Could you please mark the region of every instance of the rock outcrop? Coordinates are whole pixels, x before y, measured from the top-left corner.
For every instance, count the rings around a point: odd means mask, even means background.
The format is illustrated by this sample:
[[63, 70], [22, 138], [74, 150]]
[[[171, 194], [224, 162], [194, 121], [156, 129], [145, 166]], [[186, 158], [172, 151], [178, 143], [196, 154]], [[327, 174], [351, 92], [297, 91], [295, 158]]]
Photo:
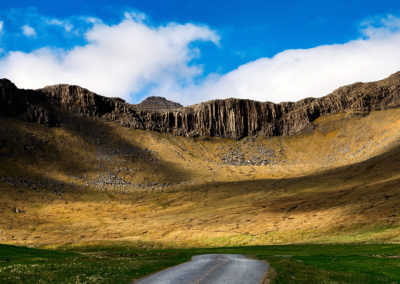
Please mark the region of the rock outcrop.
[[17, 117], [29, 121], [52, 125], [57, 125], [59, 120], [51, 110], [54, 108], [84, 116], [107, 121], [115, 121], [125, 126], [139, 129], [173, 133], [177, 135], [190, 136], [217, 136], [238, 139], [248, 136], [267, 136], [291, 135], [312, 129], [312, 122], [321, 116], [346, 112], [352, 112], [366, 114], [373, 110], [377, 110], [400, 107], [400, 71], [383, 80], [369, 83], [357, 83], [337, 89], [327, 96], [320, 98], [309, 98], [296, 102], [273, 103], [239, 99], [214, 100], [186, 107], [159, 97], [150, 97], [142, 103], [137, 105], [132, 105], [119, 98], [109, 98], [101, 96], [79, 86], [63, 85], [50, 86], [35, 91], [18, 89], [9, 81], [5, 79], [0, 81], [0, 115]]
[[175, 109], [183, 107], [181, 104], [174, 102], [170, 101], [163, 97], [153, 96], [151, 96], [142, 101], [141, 103], [137, 105], [139, 108], [149, 110], [168, 110]]
[[41, 94], [32, 90], [23, 90], [19, 89], [10, 81], [6, 79], [0, 79], [0, 116], [7, 117], [15, 117], [30, 122], [35, 122], [52, 126], [57, 126], [61, 122], [56, 117], [49, 109], [48, 105]]

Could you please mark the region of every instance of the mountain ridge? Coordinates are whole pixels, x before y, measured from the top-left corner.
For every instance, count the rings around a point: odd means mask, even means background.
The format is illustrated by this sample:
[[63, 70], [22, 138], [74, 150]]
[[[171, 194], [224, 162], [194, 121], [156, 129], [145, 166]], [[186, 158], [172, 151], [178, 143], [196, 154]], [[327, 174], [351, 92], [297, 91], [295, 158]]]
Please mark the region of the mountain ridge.
[[115, 121], [124, 126], [138, 129], [172, 133], [176, 135], [193, 137], [204, 136], [212, 136], [237, 139], [260, 136], [267, 137], [286, 135], [292, 135], [312, 129], [312, 122], [322, 116], [336, 114], [342, 112], [352, 112], [356, 115], [367, 115], [370, 111], [400, 107], [400, 71], [385, 79], [378, 81], [366, 83], [357, 82], [337, 89], [322, 98], [306, 98], [296, 102], [283, 102], [279, 104], [242, 99], [229, 98], [222, 100], [212, 100], [189, 106], [183, 107], [178, 104], [159, 97], [146, 105], [146, 101], [135, 105], [126, 103], [123, 99], [104, 97], [79, 86], [64, 84], [49, 86], [36, 90], [27, 90], [19, 89], [10, 81], [6, 79], [0, 80], [0, 116], [18, 117], [23, 120], [57, 127], [63, 121], [57, 115], [57, 110], [71, 112], [76, 114], [106, 121]]

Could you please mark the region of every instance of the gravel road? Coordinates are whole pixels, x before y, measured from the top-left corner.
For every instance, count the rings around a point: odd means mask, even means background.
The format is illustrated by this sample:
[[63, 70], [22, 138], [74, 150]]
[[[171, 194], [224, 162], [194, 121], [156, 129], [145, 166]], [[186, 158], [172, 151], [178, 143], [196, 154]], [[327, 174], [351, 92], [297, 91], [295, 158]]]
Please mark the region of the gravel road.
[[209, 254], [203, 255], [194, 256], [191, 261], [172, 267], [149, 276], [133, 283], [138, 284], [198, 284], [202, 283], [213, 284], [257, 284], [261, 282], [265, 273], [268, 269], [268, 265], [261, 261], [247, 258], [242, 255], [234, 254]]

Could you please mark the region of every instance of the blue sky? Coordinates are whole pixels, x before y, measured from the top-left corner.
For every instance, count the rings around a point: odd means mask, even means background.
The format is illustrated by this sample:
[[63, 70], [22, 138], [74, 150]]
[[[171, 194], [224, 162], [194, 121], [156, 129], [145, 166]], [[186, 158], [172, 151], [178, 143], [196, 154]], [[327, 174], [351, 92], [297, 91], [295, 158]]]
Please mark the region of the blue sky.
[[397, 51], [400, 23], [400, 1], [260, 1], [256, 0], [240, 1], [202, 1], [198, 0], [176, 1], [18, 1], [0, 1], [0, 77], [8, 77], [21, 87], [36, 88], [49, 84], [62, 83], [78, 84], [107, 96], [119, 96], [131, 102], [137, 102], [149, 95], [161, 95], [188, 104], [210, 99], [236, 97], [275, 101], [297, 100], [309, 96], [322, 96], [343, 84], [361, 81], [380, 79], [400, 69], [400, 52]]

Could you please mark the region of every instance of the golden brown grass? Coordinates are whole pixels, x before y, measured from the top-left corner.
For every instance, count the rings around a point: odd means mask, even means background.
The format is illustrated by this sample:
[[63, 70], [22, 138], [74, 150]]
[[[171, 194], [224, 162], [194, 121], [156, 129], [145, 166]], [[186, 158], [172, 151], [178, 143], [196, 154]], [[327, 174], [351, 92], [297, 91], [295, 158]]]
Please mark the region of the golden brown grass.
[[[0, 181], [0, 243], [50, 245], [79, 244], [112, 241], [181, 246], [214, 246], [272, 244], [307, 242], [400, 242], [400, 109], [373, 112], [367, 117], [351, 114], [342, 114], [320, 118], [314, 124], [314, 131], [289, 137], [245, 139], [238, 141], [218, 138], [196, 139], [174, 136], [169, 134], [134, 130], [111, 123], [107, 124], [71, 117], [64, 128], [49, 128], [8, 119], [0, 119], [0, 147], [1, 159], [0, 176], [5, 177], [46, 179], [50, 182], [58, 181], [73, 186], [60, 197], [54, 194], [52, 186], [43, 186], [38, 193], [30, 185], [17, 188]], [[247, 156], [253, 156], [261, 146], [275, 152], [274, 164], [262, 166], [244, 166], [222, 165], [221, 158], [236, 147]], [[103, 186], [97, 189], [92, 182], [110, 172], [132, 184], [128, 186]], [[25, 213], [14, 213], [13, 208], [22, 209]], [[169, 183], [163, 187], [158, 184]]]

